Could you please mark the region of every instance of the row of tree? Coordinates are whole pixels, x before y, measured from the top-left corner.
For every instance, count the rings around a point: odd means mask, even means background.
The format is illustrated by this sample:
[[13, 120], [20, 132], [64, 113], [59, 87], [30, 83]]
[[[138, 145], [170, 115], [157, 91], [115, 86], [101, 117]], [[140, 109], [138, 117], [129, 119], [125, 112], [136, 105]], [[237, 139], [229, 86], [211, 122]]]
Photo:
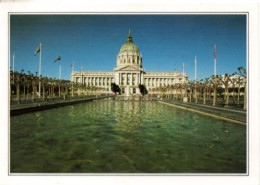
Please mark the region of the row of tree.
[[164, 97], [168, 99], [177, 99], [181, 100], [186, 97], [191, 103], [193, 99], [197, 103], [203, 97], [203, 104], [207, 104], [205, 102], [212, 99], [213, 105], [215, 106], [217, 102], [217, 97], [222, 97], [224, 101], [226, 107], [228, 108], [230, 95], [232, 95], [233, 99], [233, 103], [237, 103], [238, 107], [240, 105], [241, 93], [243, 91], [243, 108], [246, 109], [246, 92], [247, 82], [246, 71], [243, 67], [239, 67], [237, 73], [221, 75], [212, 76], [209, 78], [202, 79], [199, 81], [189, 81], [186, 83], [179, 83], [169, 86], [163, 86], [151, 89], [151, 94], [159, 95]]
[[[188, 83], [179, 83], [169, 86], [162, 86], [151, 89], [149, 93], [155, 95], [159, 95], [168, 99], [175, 99], [180, 100], [187, 98], [189, 102], [195, 101], [197, 103], [201, 99], [203, 99], [203, 104], [206, 104], [206, 101], [212, 100], [214, 107], [217, 102], [217, 97], [222, 97], [225, 102], [225, 106], [228, 107], [230, 95], [231, 94], [233, 98], [233, 102], [240, 106], [240, 95], [243, 91], [244, 109], [246, 109], [246, 71], [243, 67], [239, 67], [237, 73], [213, 76], [209, 78], [202, 79], [199, 81], [188, 81]], [[21, 72], [10, 72], [10, 95], [12, 100], [12, 95], [15, 96], [15, 100], [20, 103], [22, 94], [24, 100], [29, 100], [35, 101], [36, 98], [46, 99], [51, 98], [68, 98], [79, 97], [87, 95], [95, 95], [108, 92], [108, 90], [102, 87], [89, 86], [79, 83], [71, 82], [67, 80], [58, 80], [54, 78], [38, 77], [37, 73], [33, 74], [29, 71], [26, 75], [22, 69]], [[115, 94], [120, 93], [120, 88], [117, 84], [113, 83], [111, 85], [111, 89]], [[141, 84], [139, 86], [140, 93], [144, 95], [148, 93], [147, 88]]]
[[28, 71], [27, 75], [22, 69], [21, 72], [13, 71], [10, 72], [10, 96], [11, 100], [14, 100], [20, 103], [21, 99], [26, 100], [30, 100], [33, 102], [38, 98], [45, 100], [56, 98], [62, 98], [64, 99], [78, 97], [82, 97], [86, 95], [95, 95], [100, 94], [104, 92], [104, 88], [93, 86], [88, 87], [88, 86], [66, 80], [59, 80], [55, 78], [49, 78], [40, 76], [37, 76], [37, 72], [34, 74]]

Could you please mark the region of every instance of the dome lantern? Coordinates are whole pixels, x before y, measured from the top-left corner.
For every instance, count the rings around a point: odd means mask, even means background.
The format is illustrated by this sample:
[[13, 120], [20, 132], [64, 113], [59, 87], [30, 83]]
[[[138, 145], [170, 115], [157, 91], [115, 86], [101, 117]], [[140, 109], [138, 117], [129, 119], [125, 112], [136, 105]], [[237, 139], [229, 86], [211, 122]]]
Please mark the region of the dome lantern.
[[133, 42], [131, 34], [131, 30], [129, 29], [128, 37], [127, 38], [127, 42], [126, 40], [125, 44], [123, 44], [120, 50], [120, 52], [125, 51], [132, 51], [139, 52], [139, 49]]
[[128, 39], [127, 37], [127, 42], [132, 42], [131, 30], [129, 28]]

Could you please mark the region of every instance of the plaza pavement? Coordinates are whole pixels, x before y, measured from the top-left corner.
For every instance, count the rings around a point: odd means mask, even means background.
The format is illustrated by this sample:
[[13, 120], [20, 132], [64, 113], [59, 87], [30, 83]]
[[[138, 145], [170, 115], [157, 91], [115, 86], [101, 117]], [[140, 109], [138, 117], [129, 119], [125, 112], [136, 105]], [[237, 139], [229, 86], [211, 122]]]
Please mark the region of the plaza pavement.
[[240, 107], [231, 104], [228, 108], [224, 107], [222, 103], [217, 103], [215, 107], [211, 104], [209, 104], [203, 105], [202, 102], [194, 103], [196, 102], [184, 102], [173, 100], [167, 100], [163, 99], [165, 100], [160, 100], [159, 102], [189, 111], [195, 112], [206, 115], [229, 121], [235, 122], [244, 125], [246, 125], [247, 119], [247, 111]]

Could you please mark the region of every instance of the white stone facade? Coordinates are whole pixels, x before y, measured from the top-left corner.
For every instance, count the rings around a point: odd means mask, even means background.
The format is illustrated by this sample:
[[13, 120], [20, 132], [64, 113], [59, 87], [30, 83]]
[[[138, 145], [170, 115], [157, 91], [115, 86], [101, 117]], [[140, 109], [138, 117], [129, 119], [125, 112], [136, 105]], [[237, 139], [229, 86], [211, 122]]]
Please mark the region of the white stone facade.
[[156, 87], [163, 86], [173, 85], [176, 83], [182, 83], [188, 81], [188, 77], [186, 73], [180, 73], [175, 70], [174, 72], [146, 72], [142, 65], [142, 56], [137, 46], [133, 43], [131, 33], [129, 30], [128, 38], [125, 44], [121, 48], [117, 57], [117, 64], [113, 71], [76, 71], [71, 74], [71, 81], [79, 83], [88, 86], [93, 86], [100, 87], [104, 88], [105, 93], [111, 93], [111, 82], [120, 86], [121, 94], [129, 96], [129, 95], [140, 94], [139, 87], [140, 84], [144, 85], [148, 91]]

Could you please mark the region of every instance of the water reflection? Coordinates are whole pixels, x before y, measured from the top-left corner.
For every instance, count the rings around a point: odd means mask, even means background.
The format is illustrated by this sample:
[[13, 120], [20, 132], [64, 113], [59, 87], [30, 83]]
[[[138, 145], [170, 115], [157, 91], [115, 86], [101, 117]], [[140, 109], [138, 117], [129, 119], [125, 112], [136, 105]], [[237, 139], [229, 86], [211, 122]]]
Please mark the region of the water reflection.
[[11, 172], [90, 172], [94, 173], [103, 172], [126, 173], [130, 172], [145, 173], [201, 173], [246, 173], [246, 132], [245, 127], [190, 112], [177, 109], [154, 102], [106, 101], [96, 101], [89, 103], [64, 107], [15, 117], [11, 117]]

